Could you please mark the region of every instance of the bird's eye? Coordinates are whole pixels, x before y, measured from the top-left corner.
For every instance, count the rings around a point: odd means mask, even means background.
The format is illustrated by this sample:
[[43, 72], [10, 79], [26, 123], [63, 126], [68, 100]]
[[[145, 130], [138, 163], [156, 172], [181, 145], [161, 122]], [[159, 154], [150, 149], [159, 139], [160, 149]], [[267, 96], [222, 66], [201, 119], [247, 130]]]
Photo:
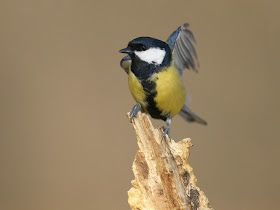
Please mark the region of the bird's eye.
[[141, 46], [141, 51], [143, 51], [147, 50], [147, 47], [144, 45]]

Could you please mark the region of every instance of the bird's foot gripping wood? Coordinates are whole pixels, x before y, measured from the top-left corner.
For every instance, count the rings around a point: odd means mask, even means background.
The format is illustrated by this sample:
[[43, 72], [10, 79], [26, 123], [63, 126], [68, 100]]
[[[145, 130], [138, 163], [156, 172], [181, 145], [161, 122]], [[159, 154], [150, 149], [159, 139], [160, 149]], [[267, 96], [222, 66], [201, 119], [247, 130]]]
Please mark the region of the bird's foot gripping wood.
[[170, 134], [170, 126], [163, 126], [162, 129], [164, 131], [163, 135], [161, 139], [161, 143], [163, 139], [166, 138], [166, 134], [168, 136], [171, 141]]
[[162, 129], [164, 131], [163, 135], [161, 139], [161, 143], [162, 141], [166, 136], [167, 135], [171, 141], [170, 132], [170, 126], [171, 122], [171, 118], [169, 115], [169, 118], [168, 116], [166, 120], [167, 126], [163, 126]]
[[130, 111], [130, 119], [129, 117], [130, 121], [131, 123], [133, 118], [133, 117], [137, 115], [136, 114], [141, 110], [141, 105], [142, 104], [138, 103], [134, 105]]

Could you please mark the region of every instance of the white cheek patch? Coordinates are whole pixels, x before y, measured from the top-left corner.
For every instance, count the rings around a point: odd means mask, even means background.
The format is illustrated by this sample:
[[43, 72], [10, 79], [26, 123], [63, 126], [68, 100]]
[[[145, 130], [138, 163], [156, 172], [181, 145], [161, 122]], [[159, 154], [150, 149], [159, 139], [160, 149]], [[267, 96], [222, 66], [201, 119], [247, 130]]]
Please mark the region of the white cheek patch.
[[135, 55], [136, 55], [142, 60], [150, 64], [154, 63], [155, 64], [160, 65], [163, 61], [166, 53], [164, 49], [156, 48], [149, 48], [148, 50], [142, 51], [135, 51]]

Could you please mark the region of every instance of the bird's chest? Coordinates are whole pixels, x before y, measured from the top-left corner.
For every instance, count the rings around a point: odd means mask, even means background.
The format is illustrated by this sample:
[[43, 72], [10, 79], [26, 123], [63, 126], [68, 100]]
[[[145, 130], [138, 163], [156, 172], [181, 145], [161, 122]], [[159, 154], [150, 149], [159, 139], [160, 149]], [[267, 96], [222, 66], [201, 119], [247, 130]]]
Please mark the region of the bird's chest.
[[155, 81], [156, 85], [155, 89], [157, 93], [154, 99], [158, 109], [161, 110], [163, 115], [171, 115], [171, 117], [175, 116], [181, 109], [184, 104], [186, 96], [185, 88], [184, 87], [181, 79], [178, 73], [175, 68], [171, 66], [166, 69], [166, 70], [156, 73], [153, 80]]
[[146, 107], [146, 103], [145, 98], [146, 98], [146, 94], [142, 85], [138, 78], [137, 78], [131, 70], [129, 70], [128, 75], [128, 83], [130, 91], [132, 95], [136, 102], [140, 103], [143, 108]]
[[166, 116], [171, 115], [172, 117], [178, 113], [182, 107], [184, 103], [185, 99], [185, 90], [179, 75], [175, 69], [172, 67], [167, 69], [160, 72], [155, 73], [146, 80], [139, 80], [132, 71], [129, 71], [128, 78], [129, 87], [130, 91], [136, 102], [140, 103], [143, 109], [151, 114], [155, 118], [163, 118], [160, 116]]

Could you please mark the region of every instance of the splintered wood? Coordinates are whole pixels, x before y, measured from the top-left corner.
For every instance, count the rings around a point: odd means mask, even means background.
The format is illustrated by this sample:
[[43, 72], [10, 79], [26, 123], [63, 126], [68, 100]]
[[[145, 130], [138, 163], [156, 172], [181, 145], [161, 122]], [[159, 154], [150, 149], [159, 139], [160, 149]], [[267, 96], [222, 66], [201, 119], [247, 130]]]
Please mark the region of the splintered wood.
[[191, 139], [187, 138], [182, 140], [177, 143], [173, 140], [169, 140], [169, 138], [161, 140], [163, 133], [161, 129], [155, 129], [152, 124], [148, 115], [138, 112], [137, 117], [133, 117], [132, 124], [137, 137], [137, 141], [139, 148], [136, 154], [133, 164], [133, 172], [136, 178], [131, 182], [133, 186], [128, 192], [128, 202], [131, 208], [131, 209], [144, 210], [152, 210], [189, 209], [193, 210], [200, 209], [211, 209], [207, 196], [196, 185], [197, 180], [190, 165], [188, 163], [189, 150], [192, 145]]

